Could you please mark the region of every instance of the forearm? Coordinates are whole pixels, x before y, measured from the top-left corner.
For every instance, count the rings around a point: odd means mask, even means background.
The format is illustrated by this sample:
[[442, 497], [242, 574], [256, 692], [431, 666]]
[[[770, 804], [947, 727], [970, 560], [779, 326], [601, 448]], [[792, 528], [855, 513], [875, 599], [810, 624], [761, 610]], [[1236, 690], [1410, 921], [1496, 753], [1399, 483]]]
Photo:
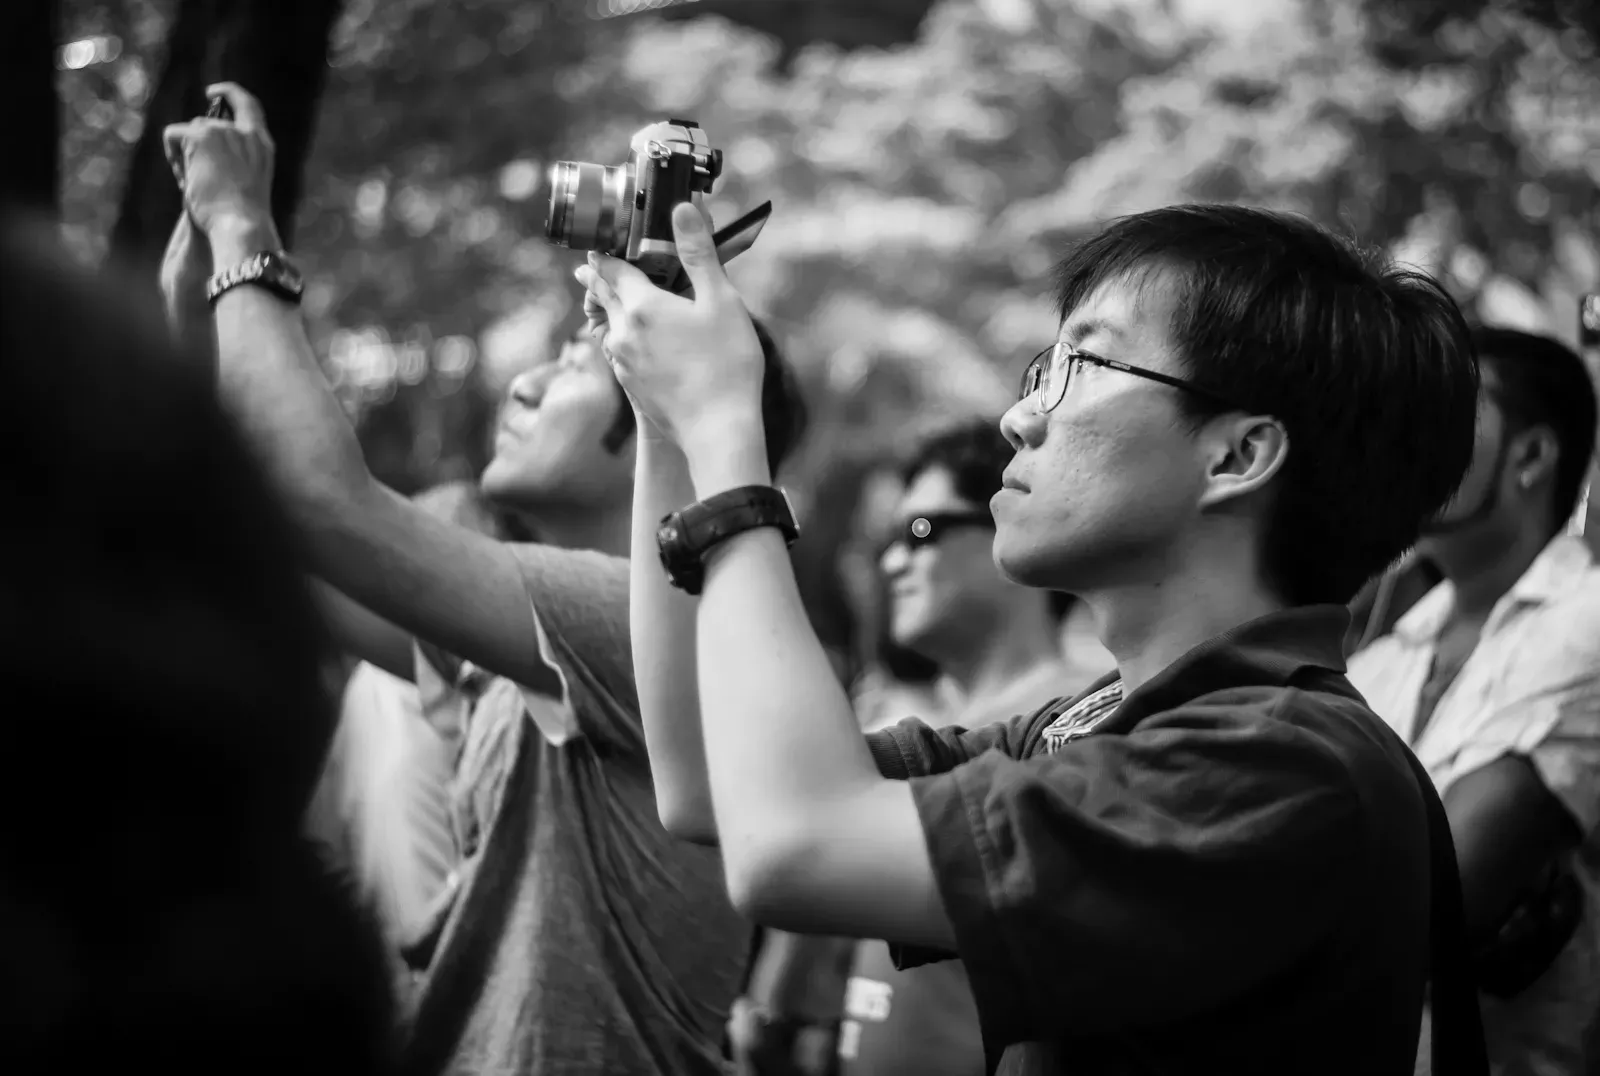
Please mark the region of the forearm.
[[[700, 702], [715, 817], [730, 884], [736, 899], [750, 899], [749, 887], [768, 883], [767, 870], [794, 868], [810, 845], [809, 834], [838, 832], [853, 803], [881, 780], [845, 695], [805, 613], [782, 535], [771, 527], [737, 535], [712, 551], [697, 620]], [[696, 497], [703, 499], [730, 487], [770, 482], [760, 435], [732, 438], [731, 450], [691, 454]]]
[[336, 643], [345, 653], [375, 666], [399, 678], [410, 681], [415, 679], [414, 654], [414, 636], [374, 613], [320, 578], [312, 576], [311, 589], [333, 634]]
[[1443, 796], [1456, 850], [1463, 893], [1463, 910], [1469, 937], [1482, 940], [1493, 936], [1528, 889], [1555, 858], [1578, 844], [1582, 836], [1572, 816], [1544, 784], [1531, 761], [1521, 755], [1505, 755], [1457, 780]]
[[[259, 287], [235, 287], [219, 298], [214, 310], [217, 339], [219, 389], [223, 398], [242, 423], [276, 475], [285, 494], [303, 511], [377, 495], [354, 430], [321, 371], [297, 308]], [[259, 251], [276, 248], [278, 239], [269, 221], [227, 223], [214, 228], [209, 236], [215, 265], [230, 268]]]
[[637, 448], [630, 564], [630, 632], [636, 686], [661, 821], [677, 837], [708, 844], [716, 842], [699, 711], [699, 694], [693, 671], [696, 667], [695, 599], [671, 586], [660, 566], [655, 537], [660, 518], [695, 499], [686, 464], [678, 448], [644, 433], [643, 419]]

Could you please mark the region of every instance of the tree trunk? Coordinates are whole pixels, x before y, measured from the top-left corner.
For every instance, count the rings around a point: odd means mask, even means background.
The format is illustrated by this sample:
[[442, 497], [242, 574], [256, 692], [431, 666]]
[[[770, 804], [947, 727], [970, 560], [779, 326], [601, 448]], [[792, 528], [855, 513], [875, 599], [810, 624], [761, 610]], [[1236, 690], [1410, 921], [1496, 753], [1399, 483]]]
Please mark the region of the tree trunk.
[[0, 169], [0, 207], [58, 217], [59, 163], [59, 104], [55, 86], [55, 58], [58, 42], [57, 4], [50, 0], [33, 0], [8, 8], [0, 60], [3, 76], [5, 121], [0, 141], [5, 147], [6, 165]]
[[164, 246], [181, 209], [181, 201], [163, 152], [162, 131], [167, 125], [200, 115], [206, 108], [205, 87], [215, 81], [235, 81], [261, 99], [277, 150], [273, 190], [273, 213], [286, 246], [291, 240], [294, 214], [302, 189], [302, 169], [312, 141], [317, 107], [327, 72], [326, 56], [329, 34], [340, 9], [339, 0], [182, 0], [169, 37], [168, 59], [149, 105], [144, 129], [134, 149], [118, 219], [111, 236], [110, 256], [136, 279], [154, 288]]

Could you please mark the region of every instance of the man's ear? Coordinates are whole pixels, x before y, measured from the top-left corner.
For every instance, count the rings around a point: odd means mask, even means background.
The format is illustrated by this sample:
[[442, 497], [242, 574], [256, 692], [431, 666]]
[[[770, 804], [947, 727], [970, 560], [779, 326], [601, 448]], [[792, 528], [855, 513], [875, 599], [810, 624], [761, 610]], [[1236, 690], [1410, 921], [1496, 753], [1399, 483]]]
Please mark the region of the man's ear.
[[1201, 507], [1209, 507], [1246, 496], [1264, 488], [1285, 464], [1290, 448], [1287, 432], [1280, 421], [1270, 416], [1230, 414], [1214, 419], [1205, 426], [1199, 435], [1207, 448], [1209, 463], [1207, 475], [1208, 487], [1201, 500]]
[[1537, 425], [1519, 433], [1514, 437], [1507, 453], [1508, 461], [1515, 476], [1516, 485], [1523, 490], [1532, 489], [1553, 478], [1559, 461], [1560, 447], [1554, 431], [1547, 426]]

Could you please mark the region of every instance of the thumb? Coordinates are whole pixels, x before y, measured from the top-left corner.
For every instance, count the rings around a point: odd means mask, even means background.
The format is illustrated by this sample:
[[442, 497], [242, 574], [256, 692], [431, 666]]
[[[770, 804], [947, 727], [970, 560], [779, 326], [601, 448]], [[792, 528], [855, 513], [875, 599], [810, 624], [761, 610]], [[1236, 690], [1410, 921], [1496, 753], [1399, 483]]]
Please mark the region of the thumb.
[[674, 207], [672, 220], [678, 257], [690, 281], [697, 299], [719, 293], [730, 286], [714, 245], [708, 216], [702, 208], [690, 202], [683, 202]]
[[184, 141], [189, 129], [187, 123], [169, 125], [163, 129], [162, 138], [163, 151], [176, 180], [181, 188], [184, 181]]

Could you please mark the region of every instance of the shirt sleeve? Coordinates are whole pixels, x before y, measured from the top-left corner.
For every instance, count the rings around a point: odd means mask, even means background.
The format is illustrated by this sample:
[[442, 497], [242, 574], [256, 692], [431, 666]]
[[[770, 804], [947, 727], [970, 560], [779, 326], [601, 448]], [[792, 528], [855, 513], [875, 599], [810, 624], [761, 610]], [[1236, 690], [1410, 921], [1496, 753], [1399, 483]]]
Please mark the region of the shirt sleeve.
[[1041, 710], [971, 729], [958, 726], [935, 728], [916, 718], [909, 718], [866, 736], [869, 748], [882, 776], [902, 780], [944, 773], [991, 750], [1014, 756], [1021, 755], [1024, 738], [1042, 713], [1057, 706], [1053, 703]]
[[1360, 804], [1343, 762], [1318, 737], [1270, 716], [1260, 701], [1231, 707], [1221, 700], [1162, 714], [1127, 735], [1088, 736], [1051, 754], [1018, 761], [991, 750], [945, 773], [911, 782], [937, 882], [989, 1039], [1000, 1043], [1054, 1036], [1068, 1013], [1074, 1026], [1109, 1034], [1183, 1020], [1237, 998], [1292, 963], [1334, 929], [1349, 874], [1360, 875]]
[[556, 672], [557, 690], [554, 695], [522, 687], [529, 716], [547, 741], [558, 745], [578, 735], [593, 741], [599, 749], [644, 758], [644, 737], [632, 667], [628, 595], [629, 573], [627, 560], [589, 551], [568, 550], [536, 544], [513, 544], [533, 613], [539, 655]]
[[1600, 589], [1594, 589], [1593, 600], [1572, 605], [1570, 614], [1541, 635], [1539, 648], [1525, 647], [1509, 657], [1495, 695], [1503, 701], [1476, 723], [1451, 770], [1462, 776], [1511, 753], [1528, 758], [1548, 789], [1570, 812], [1583, 834], [1593, 832], [1600, 823]]

